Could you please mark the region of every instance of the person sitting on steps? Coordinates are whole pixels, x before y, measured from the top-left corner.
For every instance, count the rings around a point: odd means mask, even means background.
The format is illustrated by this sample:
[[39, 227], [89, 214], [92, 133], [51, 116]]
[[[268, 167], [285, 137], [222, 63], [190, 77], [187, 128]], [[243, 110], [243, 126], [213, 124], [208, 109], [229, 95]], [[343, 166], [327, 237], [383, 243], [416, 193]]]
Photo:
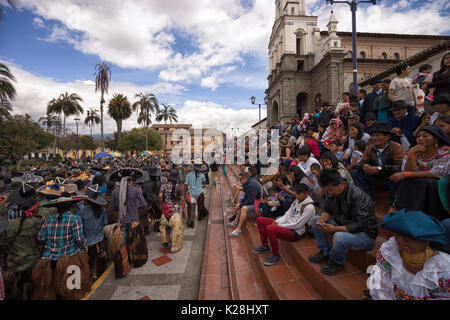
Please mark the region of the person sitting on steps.
[[[279, 262], [281, 259], [278, 248], [278, 238], [287, 241], [294, 241], [299, 239], [305, 234], [306, 230], [305, 226], [310, 222], [311, 218], [315, 215], [316, 211], [312, 200], [309, 195], [309, 188], [306, 184], [300, 183], [295, 186], [296, 199], [287, 212], [282, 216], [275, 219], [260, 217], [257, 220], [257, 225], [262, 244], [257, 248], [253, 249], [253, 253], [266, 253], [272, 251], [272, 255], [264, 261], [264, 265], [269, 266], [273, 265]], [[271, 249], [268, 245], [268, 238], [270, 243]]]
[[[321, 251], [309, 257], [308, 260], [313, 263], [327, 263], [321, 268], [321, 272], [326, 275], [335, 275], [340, 270], [344, 269], [345, 260], [348, 250], [369, 250], [373, 248], [378, 233], [376, 216], [368, 195], [358, 187], [344, 180], [336, 169], [324, 169], [321, 174], [319, 180], [321, 186], [328, 192], [329, 196], [326, 200], [325, 207], [320, 217], [318, 216], [312, 218], [311, 223], [318, 249]], [[328, 238], [328, 234], [333, 234], [333, 247], [331, 247]]]

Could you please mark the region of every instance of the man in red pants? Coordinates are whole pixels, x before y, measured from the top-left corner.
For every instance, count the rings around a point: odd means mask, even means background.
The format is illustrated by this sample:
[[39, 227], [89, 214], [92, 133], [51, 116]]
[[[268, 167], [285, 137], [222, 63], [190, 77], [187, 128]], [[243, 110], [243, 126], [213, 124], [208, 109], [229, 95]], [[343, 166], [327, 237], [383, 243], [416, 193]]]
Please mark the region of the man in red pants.
[[[261, 240], [262, 245], [252, 250], [253, 252], [258, 254], [270, 252], [272, 249], [272, 255], [264, 261], [264, 266], [270, 266], [278, 263], [281, 259], [278, 248], [278, 238], [287, 241], [294, 241], [300, 238], [305, 232], [305, 227], [310, 221], [316, 212], [313, 201], [309, 196], [309, 187], [305, 184], [302, 183], [295, 185], [296, 199], [288, 210], [283, 216], [279, 217], [275, 220], [270, 218], [260, 217], [257, 220], [257, 225]], [[269, 248], [268, 241], [271, 243]]]

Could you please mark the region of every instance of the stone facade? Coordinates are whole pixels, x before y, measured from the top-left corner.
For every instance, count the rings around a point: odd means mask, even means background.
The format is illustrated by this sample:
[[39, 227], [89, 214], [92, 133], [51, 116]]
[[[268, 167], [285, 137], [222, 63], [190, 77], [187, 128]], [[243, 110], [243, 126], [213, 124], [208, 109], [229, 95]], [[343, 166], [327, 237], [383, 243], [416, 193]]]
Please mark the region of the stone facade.
[[[326, 31], [321, 31], [317, 25], [318, 17], [305, 15], [305, 0], [275, 0], [276, 17], [269, 43], [268, 52], [269, 64], [268, 87], [266, 93], [268, 98], [267, 125], [272, 127], [277, 120], [287, 121], [297, 114], [301, 116], [307, 112], [312, 112], [315, 107], [326, 101], [333, 105], [337, 105], [343, 92], [347, 91], [351, 92], [353, 87], [352, 38], [351, 32], [337, 32], [337, 26], [338, 22], [332, 11]], [[394, 66], [400, 62], [446, 40], [450, 40], [450, 36], [425, 35], [384, 34], [376, 33], [358, 33], [358, 82], [361, 82]]]

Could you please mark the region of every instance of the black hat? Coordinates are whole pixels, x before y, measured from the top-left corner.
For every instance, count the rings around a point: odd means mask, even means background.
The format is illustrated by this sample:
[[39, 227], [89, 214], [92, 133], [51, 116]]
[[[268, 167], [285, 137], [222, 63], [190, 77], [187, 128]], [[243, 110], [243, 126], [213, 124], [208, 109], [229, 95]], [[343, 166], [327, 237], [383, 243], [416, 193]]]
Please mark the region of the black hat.
[[433, 125], [428, 125], [424, 127], [423, 127], [420, 131], [424, 130], [430, 133], [434, 136], [439, 139], [439, 143], [442, 145], [450, 145], [450, 140], [449, 136], [438, 127]]
[[86, 200], [95, 204], [97, 204], [103, 206], [107, 204], [107, 201], [100, 195], [100, 191], [98, 183], [94, 185], [90, 186], [84, 194], [82, 193], [79, 195], [86, 195], [88, 198]]
[[136, 181], [138, 182], [148, 176], [145, 172], [139, 169], [133, 168], [124, 168], [113, 171], [108, 177], [108, 181], [113, 181], [120, 182], [122, 178], [126, 177], [130, 177], [134, 180], [138, 180]]
[[20, 186], [18, 190], [13, 190], [9, 195], [7, 200], [10, 204], [15, 205], [21, 205], [23, 209], [28, 209], [32, 207], [36, 202], [37, 200], [36, 201], [37, 196], [34, 188], [30, 185], [23, 182]]
[[206, 171], [206, 169], [207, 169], [205, 165], [201, 164], [194, 164], [193, 167], [194, 170], [201, 171]]
[[431, 105], [434, 106], [438, 104], [445, 104], [450, 105], [450, 95], [445, 93], [442, 93], [435, 97]]
[[377, 120], [377, 118], [375, 114], [371, 112], [367, 114], [366, 115], [364, 121]]
[[330, 105], [330, 103], [325, 101], [325, 102], [322, 103], [322, 107], [327, 106], [329, 107]]
[[406, 102], [403, 100], [396, 100], [398, 101], [394, 101], [391, 106], [390, 111], [399, 110], [397, 109], [407, 108]]
[[179, 177], [179, 171], [175, 169], [172, 169], [170, 172], [168, 179], [168, 180], [176, 183], [177, 181], [178, 183]]
[[159, 167], [153, 164], [149, 166], [148, 165], [147, 169], [149, 176], [151, 176], [158, 177], [162, 175], [161, 170]]
[[389, 134], [393, 134], [389, 125], [385, 123], [379, 123], [375, 124], [372, 130], [372, 134], [376, 132], [379, 132]]

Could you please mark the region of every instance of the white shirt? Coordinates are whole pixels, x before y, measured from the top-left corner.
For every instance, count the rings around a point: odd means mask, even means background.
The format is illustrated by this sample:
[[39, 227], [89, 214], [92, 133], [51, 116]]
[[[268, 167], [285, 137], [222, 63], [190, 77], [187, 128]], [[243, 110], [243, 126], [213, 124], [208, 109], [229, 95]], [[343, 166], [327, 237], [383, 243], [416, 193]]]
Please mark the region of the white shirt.
[[413, 297], [422, 299], [426, 297], [434, 299], [445, 300], [450, 299], [450, 291], [447, 284], [450, 280], [450, 255], [436, 250], [436, 255], [428, 259], [424, 265], [423, 269], [416, 274], [414, 274], [405, 269], [398, 248], [395, 237], [391, 237], [387, 242], [383, 243], [377, 255], [377, 263], [372, 270], [369, 280], [370, 286], [370, 294], [374, 300], [404, 300]]
[[[285, 228], [296, 231], [299, 235], [303, 235], [305, 232], [305, 225], [310, 222], [311, 218], [315, 215], [316, 211], [312, 200], [309, 196], [301, 202], [296, 199], [286, 213], [282, 216], [277, 218], [276, 220], [279, 226]], [[305, 206], [302, 214], [301, 210], [302, 206], [310, 202], [310, 205]]]
[[308, 157], [310, 158], [305, 162], [300, 162], [298, 165], [298, 166], [305, 174], [308, 178], [315, 178], [315, 177], [311, 171], [311, 166], [313, 163], [317, 163], [322, 168], [319, 162], [319, 161], [312, 157]]

